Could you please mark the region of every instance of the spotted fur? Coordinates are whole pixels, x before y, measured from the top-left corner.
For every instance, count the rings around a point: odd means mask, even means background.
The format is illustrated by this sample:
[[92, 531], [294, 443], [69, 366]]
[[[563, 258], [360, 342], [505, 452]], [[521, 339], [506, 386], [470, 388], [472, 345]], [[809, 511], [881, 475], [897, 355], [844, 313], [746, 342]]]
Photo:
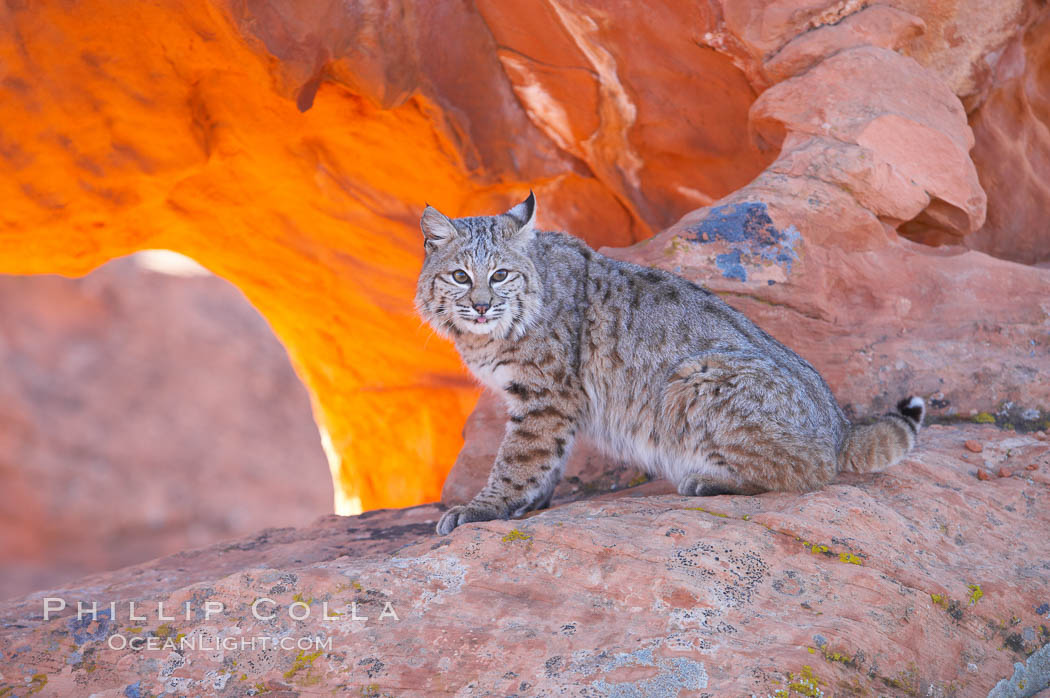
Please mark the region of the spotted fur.
[[925, 412], [921, 398], [905, 398], [894, 412], [867, 425], [850, 425], [818, 371], [705, 288], [673, 274], [607, 258], [570, 235], [534, 230], [535, 198], [531, 197], [503, 215], [450, 219], [428, 206], [421, 219], [426, 255], [417, 286], [416, 307], [429, 324], [452, 339], [467, 366], [481, 382], [504, 397], [511, 418], [486, 486], [468, 505], [451, 508], [437, 524], [442, 535], [465, 523], [513, 516], [548, 505], [576, 435], [585, 432], [605, 451], [676, 483], [681, 494], [757, 493], [770, 490], [807, 491], [824, 485], [841, 470], [865, 472], [893, 466], [914, 444]]

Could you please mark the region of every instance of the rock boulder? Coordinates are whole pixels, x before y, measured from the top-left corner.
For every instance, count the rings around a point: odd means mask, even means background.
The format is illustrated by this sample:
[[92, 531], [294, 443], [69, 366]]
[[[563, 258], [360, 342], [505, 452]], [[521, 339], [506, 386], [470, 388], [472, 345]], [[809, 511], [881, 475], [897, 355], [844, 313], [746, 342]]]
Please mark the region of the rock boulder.
[[[351, 693], [369, 695], [541, 695], [563, 690], [598, 695], [831, 695], [1030, 696], [1047, 686], [1050, 639], [1050, 539], [1033, 533], [1050, 527], [1050, 442], [986, 426], [934, 426], [924, 431], [920, 448], [903, 463], [882, 474], [844, 477], [815, 493], [695, 498], [654, 494], [655, 483], [565, 504], [518, 520], [469, 524], [442, 538], [431, 532], [441, 511], [431, 506], [373, 512], [356, 518], [326, 517], [305, 530], [278, 530], [95, 577], [0, 605], [0, 682], [13, 694], [208, 695]], [[76, 620], [76, 601], [114, 603], [115, 614]], [[42, 620], [46, 598], [66, 600], [67, 607]], [[982, 443], [980, 454], [965, 449], [966, 440]], [[978, 480], [977, 471], [1010, 473]]]

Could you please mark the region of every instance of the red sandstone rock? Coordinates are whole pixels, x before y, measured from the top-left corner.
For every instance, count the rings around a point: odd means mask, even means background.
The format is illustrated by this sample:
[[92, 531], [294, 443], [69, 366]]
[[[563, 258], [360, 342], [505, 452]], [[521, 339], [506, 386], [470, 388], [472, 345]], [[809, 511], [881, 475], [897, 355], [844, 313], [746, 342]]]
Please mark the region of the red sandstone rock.
[[99, 571], [124, 566], [272, 526], [304, 525], [333, 507], [330, 479], [307, 395], [268, 325], [234, 288], [202, 270], [188, 277], [146, 271], [135, 260], [120, 260], [76, 281], [57, 277], [0, 277], [0, 560], [0, 599]]
[[967, 440], [964, 445], [966, 449], [970, 451], [975, 453], [979, 453], [983, 451], [983, 447], [981, 443], [977, 441], [973, 440]]
[[[772, 87], [760, 96], [751, 110], [752, 125], [761, 130], [773, 124], [799, 136], [785, 141], [781, 156], [769, 171], [799, 176], [804, 174], [847, 189], [859, 204], [893, 225], [912, 220], [925, 213], [935, 234], [922, 234], [922, 242], [943, 243], [977, 229], [984, 221], [985, 196], [967, 152], [974, 143], [961, 103], [936, 77], [911, 60], [889, 50], [864, 45], [834, 54], [806, 73]], [[794, 161], [809, 143], [821, 158], [812, 163], [813, 153], [800, 164]]]
[[997, 473], [999, 477], [1009, 477], [1012, 475], [1012, 471], [1004, 467], [1000, 467]]
[[768, 143], [758, 145], [748, 136], [747, 113], [755, 94], [745, 72], [730, 56], [698, 44], [697, 38], [719, 28], [718, 8], [667, 2], [632, 4], [526, 2], [518, 4], [485, 0], [477, 6], [500, 49], [499, 58], [518, 99], [531, 121], [565, 150], [585, 162], [596, 178], [617, 195], [624, 206], [656, 232], [690, 209], [710, 202], [745, 184], [775, 156]]
[[[937, 695], [984, 695], [1013, 681], [1039, 691], [1044, 596], [1050, 577], [1038, 562], [1050, 556], [1050, 538], [1020, 533], [1050, 527], [1050, 482], [1012, 478], [979, 485], [956, 456], [959, 439], [980, 438], [995, 454], [1048, 448], [1030, 437], [978, 426], [930, 427], [910, 459], [882, 474], [846, 477], [816, 493], [733, 497], [629, 496], [638, 490], [567, 504], [520, 520], [467, 524], [445, 538], [431, 533], [440, 512], [432, 505], [349, 518], [327, 517], [307, 529], [275, 531], [95, 577], [0, 605], [0, 684], [17, 692], [41, 685], [49, 695], [131, 694], [238, 695], [254, 690], [347, 694], [528, 693], [559, 692], [767, 695], [797, 683], [831, 695], [850, 693]], [[70, 607], [43, 622], [44, 597], [118, 602], [116, 621], [77, 623]], [[331, 638], [331, 648], [265, 650], [239, 644], [254, 637]], [[110, 649], [113, 636], [205, 643], [211, 649]], [[323, 603], [332, 612], [356, 602], [359, 619], [322, 620]], [[179, 611], [171, 622], [157, 619], [158, 601]], [[127, 602], [133, 600], [146, 621], [130, 620]], [[250, 604], [269, 598], [259, 610], [273, 619], [255, 619]], [[399, 618], [378, 618], [388, 602]], [[205, 620], [206, 602], [224, 605]], [[188, 601], [194, 613], [189, 621], [181, 610]]]
[[871, 5], [849, 15], [839, 23], [821, 26], [813, 30], [799, 35], [779, 50], [763, 63], [763, 68], [771, 83], [776, 83], [800, 73], [836, 52], [858, 46], [869, 45], [896, 50], [925, 31], [925, 23], [921, 18], [899, 9], [884, 5]]
[[1021, 31], [996, 57], [993, 88], [970, 117], [976, 140], [973, 157], [988, 197], [988, 217], [983, 227], [967, 236], [967, 246], [1004, 258], [1030, 264], [1050, 262], [1050, 238], [1043, 213], [1050, 209], [1050, 82], [1046, 76], [1050, 63], [1050, 12], [1045, 11], [1026, 31]]
[[991, 479], [991, 477], [987, 471], [982, 468], [978, 468], [977, 473], [977, 479], [984, 481], [987, 481]]

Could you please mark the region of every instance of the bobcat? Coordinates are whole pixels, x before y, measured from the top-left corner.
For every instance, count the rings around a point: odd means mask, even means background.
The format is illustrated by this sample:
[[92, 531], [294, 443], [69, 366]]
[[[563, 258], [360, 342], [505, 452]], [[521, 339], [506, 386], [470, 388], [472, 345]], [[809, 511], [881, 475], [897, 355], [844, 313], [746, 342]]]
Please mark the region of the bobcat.
[[587, 433], [601, 449], [674, 482], [682, 495], [753, 494], [771, 490], [808, 491], [826, 484], [840, 471], [869, 472], [895, 465], [914, 445], [926, 410], [922, 398], [901, 399], [896, 411], [865, 425], [850, 425], [824, 380], [811, 365], [703, 287], [668, 272], [606, 258], [572, 235], [535, 231], [536, 198], [531, 196], [502, 215], [450, 219], [428, 205], [420, 218], [426, 253], [415, 296], [418, 311], [437, 331], [450, 336], [467, 366], [483, 384], [504, 396], [511, 417], [486, 486], [467, 505], [451, 507], [438, 522], [437, 531], [445, 535], [464, 523], [511, 517], [548, 506], [576, 434]]

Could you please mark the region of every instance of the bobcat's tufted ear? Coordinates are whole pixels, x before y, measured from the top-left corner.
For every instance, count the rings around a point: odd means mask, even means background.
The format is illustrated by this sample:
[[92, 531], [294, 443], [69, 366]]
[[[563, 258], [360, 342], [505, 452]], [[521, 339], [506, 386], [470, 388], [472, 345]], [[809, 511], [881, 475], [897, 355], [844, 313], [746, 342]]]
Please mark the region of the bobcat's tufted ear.
[[535, 232], [534, 227], [536, 208], [536, 200], [532, 190], [526, 200], [510, 209], [505, 215], [513, 219], [518, 225], [517, 231], [514, 237], [523, 238], [531, 238]]
[[427, 253], [446, 243], [459, 233], [451, 221], [443, 214], [428, 204], [425, 208], [420, 220], [420, 226], [424, 236], [424, 246]]

